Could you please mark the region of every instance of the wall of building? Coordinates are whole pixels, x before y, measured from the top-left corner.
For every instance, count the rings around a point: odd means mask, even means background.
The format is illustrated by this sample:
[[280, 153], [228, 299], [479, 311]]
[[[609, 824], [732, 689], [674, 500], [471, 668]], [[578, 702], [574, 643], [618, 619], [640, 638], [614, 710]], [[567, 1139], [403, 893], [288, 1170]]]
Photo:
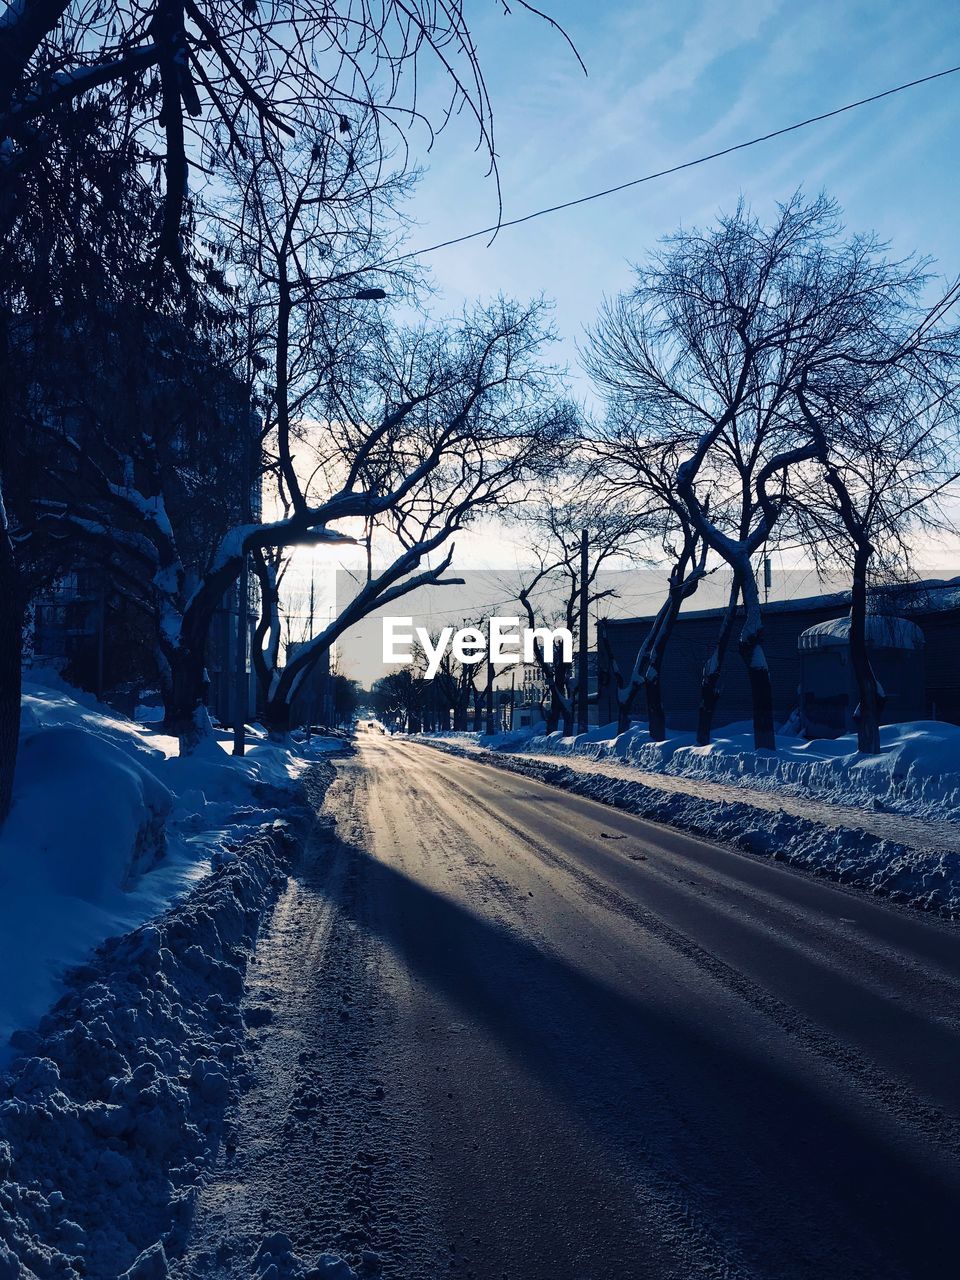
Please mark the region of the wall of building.
[[[893, 691], [899, 677], [904, 687], [901, 693], [892, 697], [886, 720], [921, 717], [960, 723], [960, 588], [947, 582], [897, 596], [895, 612], [908, 617], [925, 633], [922, 663], [912, 662], [898, 675], [898, 662], [881, 659], [881, 681]], [[850, 603], [840, 595], [797, 602], [775, 602], [764, 608], [764, 647], [773, 683], [775, 719], [782, 724], [798, 706], [801, 677], [800, 634], [812, 625], [848, 615]], [[668, 725], [679, 730], [695, 728], [703, 666], [712, 650], [721, 619], [720, 610], [681, 612], [663, 665], [662, 682]], [[723, 668], [720, 699], [715, 720], [717, 727], [751, 718], [750, 692], [744, 667], [736, 648], [736, 631]], [[628, 673], [653, 619], [609, 620], [603, 624], [619, 669]], [[616, 720], [616, 688], [602, 644], [600, 645], [600, 722]], [[642, 692], [632, 712], [638, 718], [645, 718]]]
[[[720, 610], [681, 613], [665, 657], [661, 677], [664, 704], [669, 726], [679, 729], [693, 729], [696, 725], [702, 670], [713, 649], [722, 618]], [[777, 723], [785, 721], [798, 705], [801, 669], [797, 643], [801, 632], [815, 623], [842, 616], [848, 611], [844, 603], [832, 606], [785, 610], [769, 605], [764, 614], [764, 649], [770, 669], [774, 692], [774, 710]], [[722, 669], [720, 700], [715, 720], [717, 727], [751, 718], [751, 701], [746, 671], [736, 647], [739, 623]], [[619, 669], [629, 674], [652, 619], [610, 620], [604, 625]], [[601, 672], [599, 695], [601, 723], [616, 720], [616, 682], [610, 677], [602, 645], [599, 657]], [[634, 707], [634, 715], [643, 719], [646, 713], [641, 692]]]
[[911, 614], [911, 618], [919, 625], [925, 636], [924, 660], [925, 717], [960, 724], [960, 612], [952, 610]]

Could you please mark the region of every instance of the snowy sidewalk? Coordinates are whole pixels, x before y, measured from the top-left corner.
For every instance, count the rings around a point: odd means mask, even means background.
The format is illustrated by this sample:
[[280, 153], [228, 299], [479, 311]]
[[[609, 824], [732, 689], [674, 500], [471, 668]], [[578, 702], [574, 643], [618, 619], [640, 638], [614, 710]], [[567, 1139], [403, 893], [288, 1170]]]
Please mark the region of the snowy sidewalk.
[[[578, 772], [623, 779], [671, 794], [684, 794], [720, 803], [742, 803], [774, 813], [786, 813], [828, 826], [852, 828], [917, 849], [944, 849], [960, 852], [960, 823], [848, 806], [790, 794], [786, 789], [773, 792], [736, 784], [729, 784], [643, 770], [608, 758], [597, 760], [573, 753], [558, 755], [529, 753], [497, 752], [496, 755], [510, 755], [525, 760], [564, 765]], [[491, 754], [487, 749], [476, 747], [477, 754]]]

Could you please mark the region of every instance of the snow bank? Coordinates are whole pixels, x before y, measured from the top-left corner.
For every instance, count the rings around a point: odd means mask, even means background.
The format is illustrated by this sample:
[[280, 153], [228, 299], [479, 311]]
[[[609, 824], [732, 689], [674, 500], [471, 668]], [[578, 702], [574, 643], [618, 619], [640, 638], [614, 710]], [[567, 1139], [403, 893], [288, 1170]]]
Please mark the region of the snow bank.
[[20, 745], [12, 810], [0, 833], [0, 1066], [9, 1059], [8, 1038], [15, 1029], [36, 1021], [58, 995], [63, 973], [108, 937], [126, 932], [161, 912], [247, 839], [287, 812], [291, 786], [311, 762], [342, 748], [343, 742], [320, 737], [292, 751], [269, 743], [264, 732], [253, 730], [245, 758], [230, 757], [219, 740], [209, 739], [194, 757], [176, 758], [177, 742], [150, 725], [130, 721], [47, 672], [25, 684]]
[[[490, 748], [552, 755], [579, 754], [598, 761], [609, 758], [644, 771], [799, 795], [853, 808], [882, 807], [896, 813], [960, 822], [960, 727], [942, 722], [920, 721], [882, 727], [880, 756], [859, 756], [855, 735], [811, 741], [784, 733], [777, 735], [777, 752], [755, 751], [751, 725], [734, 723], [717, 731], [710, 746], [696, 747], [693, 733], [671, 732], [666, 742], [650, 742], [645, 724], [635, 724], [629, 731], [617, 736], [615, 723], [591, 729], [589, 733], [566, 738], [559, 734], [543, 735], [531, 730], [518, 731], [509, 747], [489, 739]], [[472, 740], [484, 745], [483, 737]]]
[[[175, 742], [145, 722], [129, 721], [54, 678], [27, 684], [13, 808], [0, 836], [0, 1037], [7, 1071], [0, 1076], [0, 1280], [78, 1280], [78, 1276], [162, 1280], [183, 1246], [196, 1190], [222, 1142], [231, 1140], [224, 1116], [243, 1079], [245, 1031], [241, 1011], [245, 975], [260, 923], [284, 878], [299, 821], [309, 815], [292, 788], [303, 772], [345, 746], [341, 738], [319, 738], [287, 748], [271, 744], [262, 730], [251, 731], [247, 756], [233, 758], [226, 739], [208, 739], [193, 757], [178, 759]], [[352, 1274], [331, 1256], [318, 1273], [342, 1279]], [[317, 779], [325, 787], [333, 770], [320, 764]]]
[[442, 730], [420, 735], [414, 735], [429, 741], [437, 740], [466, 748], [479, 748], [508, 751], [525, 749], [534, 737], [543, 735], [546, 727], [543, 721], [534, 726], [520, 729], [500, 731], [493, 734], [456, 730]]
[[13, 1046], [20, 1055], [0, 1082], [0, 1276], [71, 1280], [80, 1275], [160, 1280], [167, 1274], [167, 1258], [182, 1250], [198, 1182], [211, 1164], [224, 1133], [224, 1113], [242, 1077], [244, 1027], [239, 1013], [246, 967], [262, 916], [278, 890], [292, 843], [288, 828], [279, 826], [247, 844], [241, 856], [227, 862], [162, 917], [107, 945], [71, 976], [67, 993], [35, 1030], [15, 1033]]
[[5, 861], [19, 860], [24, 876], [45, 881], [53, 890], [89, 902], [97, 902], [109, 887], [125, 887], [162, 859], [165, 849], [165, 821], [172, 807], [172, 795], [143, 762], [104, 739], [73, 726], [61, 725], [24, 734], [19, 757], [14, 807], [0, 839]]

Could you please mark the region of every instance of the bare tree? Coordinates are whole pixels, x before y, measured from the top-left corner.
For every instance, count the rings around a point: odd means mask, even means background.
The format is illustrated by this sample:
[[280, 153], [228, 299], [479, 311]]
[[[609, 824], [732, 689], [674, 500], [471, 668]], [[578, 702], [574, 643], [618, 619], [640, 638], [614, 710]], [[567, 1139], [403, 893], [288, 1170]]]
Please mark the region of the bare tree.
[[[851, 372], [916, 357], [916, 345], [902, 343], [905, 315], [925, 280], [922, 263], [887, 261], [874, 237], [860, 236], [843, 241], [837, 207], [824, 196], [808, 201], [798, 194], [785, 203], [767, 228], [742, 205], [709, 232], [683, 231], [672, 237], [649, 266], [639, 270], [636, 289], [606, 307], [592, 337], [592, 370], [603, 387], [632, 401], [636, 420], [645, 423], [651, 441], [695, 440], [676, 472], [676, 492], [698, 537], [732, 572], [731, 604], [720, 639], [728, 635], [739, 599], [744, 613], [739, 645], [751, 688], [756, 747], [775, 750], [771, 680], [762, 645], [762, 615], [753, 564], [795, 505], [805, 472], [819, 452], [797, 405], [797, 388], [830, 383], [842, 369], [848, 387]], [[704, 691], [719, 677], [719, 665], [711, 660], [704, 674]]]
[[[154, 614], [168, 731], [180, 735], [183, 750], [191, 750], [204, 730], [205, 654], [210, 621], [228, 587], [236, 581], [243, 557], [284, 547], [353, 541], [352, 522], [376, 520], [389, 530], [395, 551], [389, 564], [271, 680], [267, 714], [278, 730], [286, 728], [291, 700], [302, 677], [347, 626], [416, 585], [442, 580], [451, 555], [440, 548], [479, 511], [494, 508], [555, 466], [571, 427], [563, 405], [556, 408], [557, 375], [539, 362], [545, 334], [541, 309], [502, 302], [469, 313], [460, 325], [385, 335], [363, 378], [356, 372], [349, 388], [334, 387], [338, 412], [325, 418], [322, 465], [302, 478], [294, 465], [282, 469], [290, 508], [274, 517], [229, 526], [197, 561], [189, 560], [168, 509], [170, 477], [154, 438], [145, 432], [98, 463], [70, 436], [59, 437], [63, 449], [89, 477], [88, 485], [44, 504], [46, 518], [91, 544], [109, 547], [133, 597]], [[437, 554], [442, 558], [430, 568], [421, 567]]]
[[[537, 564], [526, 575], [518, 596], [530, 629], [562, 626], [578, 637], [580, 646], [589, 644], [589, 617], [582, 614], [584, 595], [589, 609], [615, 593], [601, 584], [600, 572], [614, 557], [629, 554], [638, 523], [629, 508], [611, 509], [603, 498], [597, 499], [592, 493], [574, 493], [575, 483], [568, 471], [523, 517], [534, 531], [533, 555]], [[548, 653], [541, 638], [535, 636], [533, 656], [550, 695], [546, 730], [554, 732], [562, 722], [564, 735], [570, 736], [573, 730], [579, 675], [575, 663], [565, 662], [559, 644]], [[581, 549], [583, 532], [587, 541], [586, 578], [583, 574]]]
[[[634, 533], [639, 546], [658, 557], [668, 557], [667, 593], [636, 653], [629, 671], [623, 671], [614, 653], [605, 628], [598, 630], [598, 641], [604, 646], [609, 672], [616, 685], [618, 733], [628, 730], [637, 695], [644, 690], [651, 741], [662, 741], [666, 735], [666, 715], [662, 694], [662, 671], [674, 625], [684, 602], [694, 594], [707, 573], [707, 542], [700, 536], [676, 490], [676, 473], [684, 442], [676, 440], [651, 441], [642, 424], [634, 422], [631, 403], [621, 394], [610, 396], [607, 417], [599, 429], [591, 431], [587, 446], [590, 461], [589, 474], [597, 492], [610, 505], [634, 504]], [[586, 353], [586, 364], [592, 369], [593, 352]]]
[[956, 334], [939, 334], [935, 351], [926, 350], [920, 377], [916, 367], [901, 368], [898, 364], [882, 369], [869, 388], [858, 387], [852, 403], [837, 382], [812, 392], [806, 380], [797, 389], [798, 402], [817, 451], [822, 483], [810, 486], [800, 519], [809, 523], [809, 541], [819, 566], [845, 565], [851, 573], [850, 656], [859, 698], [856, 715], [859, 752], [870, 754], [880, 753], [880, 721], [884, 697], [870, 659], [870, 588], [882, 579], [902, 580], [913, 558], [913, 543], [918, 533], [928, 534], [947, 525], [941, 497], [960, 474], [956, 453], [956, 428], [960, 389], [954, 381], [935, 393], [960, 358]]
[[[278, 671], [270, 672], [266, 717], [273, 731], [285, 732], [291, 699], [308, 670], [349, 627], [373, 611], [422, 586], [460, 581], [446, 575], [453, 558], [452, 538], [480, 513], [496, 510], [523, 496], [528, 486], [557, 468], [574, 426], [566, 403], [557, 399], [557, 374], [539, 362], [545, 334], [540, 305], [524, 308], [503, 301], [468, 314], [460, 324], [385, 335], [363, 371], [354, 364], [348, 386], [331, 369], [330, 410], [316, 432], [321, 463], [308, 476], [315, 493], [301, 490], [302, 509], [295, 503], [288, 523], [310, 528], [317, 512], [323, 513], [324, 526], [338, 520], [338, 505], [380, 528], [389, 555], [385, 567], [371, 571], [356, 594]], [[303, 484], [295, 466], [282, 475], [286, 487]], [[315, 491], [325, 485], [338, 496], [321, 499]]]
[[[287, 8], [225, 5], [216, 0], [134, 0], [126, 5], [68, 4], [66, 0], [17, 0], [9, 5], [0, 24], [0, 183], [6, 188], [41, 159], [55, 125], [74, 104], [96, 100], [114, 105], [125, 126], [120, 140], [137, 139], [151, 160], [164, 190], [163, 210], [153, 235], [156, 261], [169, 263], [186, 291], [191, 286], [183, 239], [193, 212], [191, 180], [211, 171], [227, 152], [238, 155], [324, 129], [336, 131], [358, 113], [372, 115], [382, 154], [407, 147], [407, 125], [420, 121], [431, 137], [455, 111], [471, 113], [495, 172], [492, 108], [461, 0], [412, 7], [398, 0], [329, 3], [309, 0]], [[429, 120], [417, 99], [417, 75], [431, 61], [445, 74], [451, 94]], [[539, 13], [522, 0], [518, 8]]]
[[[406, 156], [407, 125], [419, 121], [432, 137], [455, 110], [472, 114], [495, 173], [491, 106], [460, 0], [425, 6], [308, 0], [291, 8], [224, 5], [218, 0], [145, 0], [119, 6], [56, 0], [14, 0], [0, 17], [0, 242], [17, 250], [0, 258], [2, 306], [15, 309], [26, 260], [67, 266], [84, 286], [116, 266], [116, 275], [154, 304], [176, 291], [191, 325], [198, 301], [197, 285], [228, 290], [232, 284], [216, 262], [203, 261], [198, 235], [201, 222], [215, 240], [217, 216], [202, 206], [203, 187], [215, 193], [238, 161], [268, 156], [282, 167], [283, 143], [300, 136], [343, 138], [347, 169], [353, 164], [352, 131], [362, 118], [365, 138], [380, 163], [392, 152]], [[171, 604], [170, 582], [187, 580], [182, 559], [150, 489], [105, 475], [105, 484], [122, 489], [127, 549], [140, 555], [138, 575], [157, 573], [167, 626], [172, 618], [176, 641], [168, 656], [169, 717], [188, 741], [212, 600], [231, 584], [249, 550], [319, 536], [324, 523], [299, 504], [296, 523], [220, 540], [195, 601], [184, 586], [178, 605]], [[19, 718], [17, 670], [21, 607], [18, 603], [0, 637], [6, 644], [0, 693], [0, 820], [8, 808]], [[117, 181], [149, 214], [146, 230], [110, 260], [103, 251], [105, 222], [125, 203], [113, 197]], [[23, 600], [18, 550], [5, 515], [0, 530], [0, 589], [8, 602]], [[450, 88], [450, 100], [427, 115], [417, 101], [417, 70], [432, 60]], [[5, 317], [2, 352], [4, 379], [22, 380], [22, 348], [11, 342]], [[7, 482], [10, 421], [0, 421], [0, 482]], [[96, 219], [78, 216], [77, 192]], [[49, 252], [52, 227], [59, 253]]]
[[[463, 662], [458, 660], [449, 646], [442, 655], [435, 680], [439, 693], [439, 700], [442, 706], [452, 712], [452, 729], [463, 732], [468, 729], [468, 715], [471, 701], [479, 692], [477, 677], [481, 669], [481, 664]], [[463, 619], [453, 628], [457, 630], [466, 627], [482, 631], [479, 622]], [[430, 637], [435, 647], [438, 637], [435, 633]]]
[[374, 682], [371, 692], [372, 705], [381, 718], [401, 731], [407, 733], [421, 732], [423, 711], [427, 695], [427, 682], [424, 677], [422, 663], [404, 667], [385, 676]]

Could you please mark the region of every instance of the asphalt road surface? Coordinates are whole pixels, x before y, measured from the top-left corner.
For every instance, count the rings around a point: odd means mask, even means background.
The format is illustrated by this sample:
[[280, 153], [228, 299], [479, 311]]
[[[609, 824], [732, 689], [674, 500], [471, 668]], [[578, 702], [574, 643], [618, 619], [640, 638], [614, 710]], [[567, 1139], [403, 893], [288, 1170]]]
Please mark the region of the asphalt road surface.
[[393, 1280], [619, 1280], [759, 1277], [770, 1280], [930, 1279], [957, 1274], [960, 1215], [960, 931], [769, 862], [721, 849], [510, 773], [397, 739], [361, 733], [358, 755], [340, 762], [316, 829], [262, 942], [250, 1002], [264, 1011], [233, 1150], [201, 1198], [193, 1259], [217, 1257], [230, 1275], [230, 1242], [282, 1229], [305, 1257], [329, 1248]]

